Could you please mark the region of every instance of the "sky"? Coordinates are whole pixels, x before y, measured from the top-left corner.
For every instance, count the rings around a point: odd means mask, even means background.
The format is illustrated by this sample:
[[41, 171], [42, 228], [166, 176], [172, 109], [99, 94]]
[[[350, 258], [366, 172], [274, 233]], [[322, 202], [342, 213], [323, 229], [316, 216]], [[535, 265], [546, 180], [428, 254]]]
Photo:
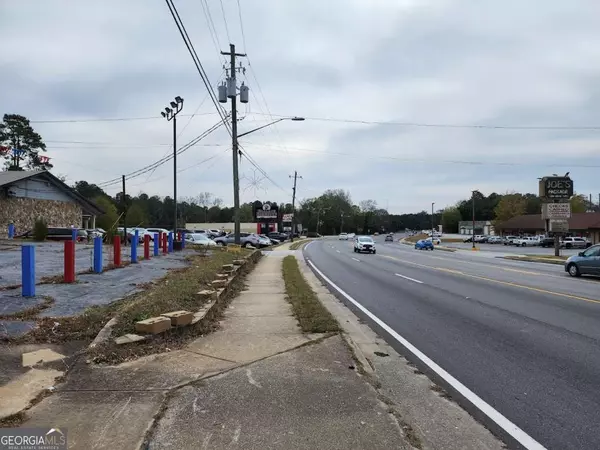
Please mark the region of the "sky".
[[[236, 78], [250, 87], [249, 103], [238, 105], [240, 134], [283, 117], [304, 116], [305, 122], [282, 121], [238, 140], [258, 169], [245, 157], [240, 162], [240, 201], [291, 201], [294, 171], [298, 172], [297, 200], [319, 196], [325, 189], [345, 189], [355, 203], [371, 198], [392, 213], [410, 213], [453, 205], [476, 189], [484, 193], [537, 192], [537, 177], [570, 172], [576, 191], [598, 199], [600, 182], [600, 3], [596, 0], [478, 0], [304, 0], [300, 2], [264, 0], [174, 0], [176, 6], [213, 89], [224, 80], [227, 57], [219, 54], [234, 43], [245, 71]], [[120, 177], [136, 171], [172, 153], [173, 126], [159, 114], [176, 95], [184, 98], [184, 107], [177, 120], [178, 149], [220, 120], [164, 0], [78, 0], [0, 0], [0, 112], [26, 115], [46, 143], [54, 174], [65, 176], [70, 184], [81, 179], [102, 185], [112, 196], [121, 190]], [[229, 205], [233, 202], [231, 136], [223, 126], [177, 157], [178, 199], [209, 191]], [[173, 161], [169, 161], [152, 171], [127, 178], [127, 193], [173, 196]]]

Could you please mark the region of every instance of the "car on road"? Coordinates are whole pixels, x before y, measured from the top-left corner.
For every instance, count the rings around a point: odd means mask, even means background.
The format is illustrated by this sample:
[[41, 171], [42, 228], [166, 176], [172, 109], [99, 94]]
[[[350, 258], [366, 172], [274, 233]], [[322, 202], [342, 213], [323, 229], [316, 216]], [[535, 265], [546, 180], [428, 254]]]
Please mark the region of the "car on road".
[[367, 236], [359, 236], [355, 238], [354, 245], [354, 252], [357, 253], [366, 252], [375, 254], [376, 252], [375, 243], [371, 237]]
[[339, 240], [348, 240], [348, 234], [346, 233], [340, 233], [338, 237]]
[[393, 234], [388, 234], [387, 236], [386, 234], [385, 240], [386, 242], [390, 241], [388, 242], [393, 242]]
[[415, 249], [422, 250], [434, 250], [434, 246], [431, 240], [420, 239], [422, 240], [418, 240], [415, 244]]
[[355, 239], [356, 236], [355, 233], [348, 233], [348, 239]]
[[185, 235], [185, 239], [186, 243], [194, 246], [207, 247], [213, 247], [217, 245], [212, 239], [210, 239], [206, 233], [191, 233]]
[[598, 244], [590, 247], [576, 255], [569, 257], [565, 263], [564, 267], [566, 272], [573, 277], [578, 277], [582, 275], [589, 275], [600, 276], [600, 244]]

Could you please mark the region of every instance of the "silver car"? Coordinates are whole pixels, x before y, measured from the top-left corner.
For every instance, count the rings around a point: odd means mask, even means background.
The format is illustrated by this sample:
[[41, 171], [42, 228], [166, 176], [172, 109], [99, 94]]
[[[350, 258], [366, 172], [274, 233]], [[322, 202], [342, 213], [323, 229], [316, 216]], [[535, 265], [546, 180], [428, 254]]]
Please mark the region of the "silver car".
[[591, 275], [600, 276], [600, 244], [596, 244], [581, 252], [577, 255], [574, 255], [568, 258], [564, 266], [566, 272], [573, 277], [578, 277], [582, 275]]

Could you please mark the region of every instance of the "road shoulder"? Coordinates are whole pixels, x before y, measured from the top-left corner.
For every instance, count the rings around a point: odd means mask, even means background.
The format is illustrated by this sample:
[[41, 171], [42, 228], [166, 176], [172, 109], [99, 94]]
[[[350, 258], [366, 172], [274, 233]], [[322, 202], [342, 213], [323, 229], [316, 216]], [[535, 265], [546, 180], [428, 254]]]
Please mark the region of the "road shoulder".
[[463, 409], [449, 399], [446, 393], [405, 358], [399, 354], [339, 300], [328, 289], [316, 276], [305, 261], [302, 254], [296, 254], [303, 275], [324, 306], [328, 309], [341, 326], [342, 335], [352, 350], [366, 377], [377, 391], [381, 399], [394, 411], [404, 427], [408, 429], [414, 446], [420, 448], [468, 450], [489, 449], [505, 449], [504, 444]]

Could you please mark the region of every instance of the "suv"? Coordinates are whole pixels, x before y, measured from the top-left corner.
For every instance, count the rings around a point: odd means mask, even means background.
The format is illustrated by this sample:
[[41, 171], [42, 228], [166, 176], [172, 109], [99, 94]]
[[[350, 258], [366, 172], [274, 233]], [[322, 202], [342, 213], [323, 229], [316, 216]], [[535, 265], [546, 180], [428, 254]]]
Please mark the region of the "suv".
[[584, 238], [580, 237], [565, 237], [561, 243], [561, 247], [565, 247], [566, 249], [577, 248], [587, 248], [591, 246], [592, 244]]
[[539, 242], [539, 245], [542, 247], [554, 247], [554, 241], [555, 243], [554, 237], [542, 237]]
[[503, 244], [506, 245], [513, 245], [515, 240], [519, 239], [519, 237], [518, 236], [508, 235], [510, 236], [505, 236], [503, 239]]
[[[240, 244], [242, 247], [246, 247], [250, 245], [257, 248], [261, 248], [270, 246], [271, 242], [268, 238], [264, 238], [252, 233], [243, 233], [243, 231], [240, 235]], [[219, 237], [214, 239], [214, 242], [219, 245], [225, 246], [229, 244], [233, 244], [235, 241], [235, 237], [234, 233], [230, 233], [225, 236]]]
[[363, 252], [371, 253], [375, 254], [376, 252], [375, 243], [371, 237], [367, 236], [357, 236], [354, 242], [354, 252], [357, 253]]

